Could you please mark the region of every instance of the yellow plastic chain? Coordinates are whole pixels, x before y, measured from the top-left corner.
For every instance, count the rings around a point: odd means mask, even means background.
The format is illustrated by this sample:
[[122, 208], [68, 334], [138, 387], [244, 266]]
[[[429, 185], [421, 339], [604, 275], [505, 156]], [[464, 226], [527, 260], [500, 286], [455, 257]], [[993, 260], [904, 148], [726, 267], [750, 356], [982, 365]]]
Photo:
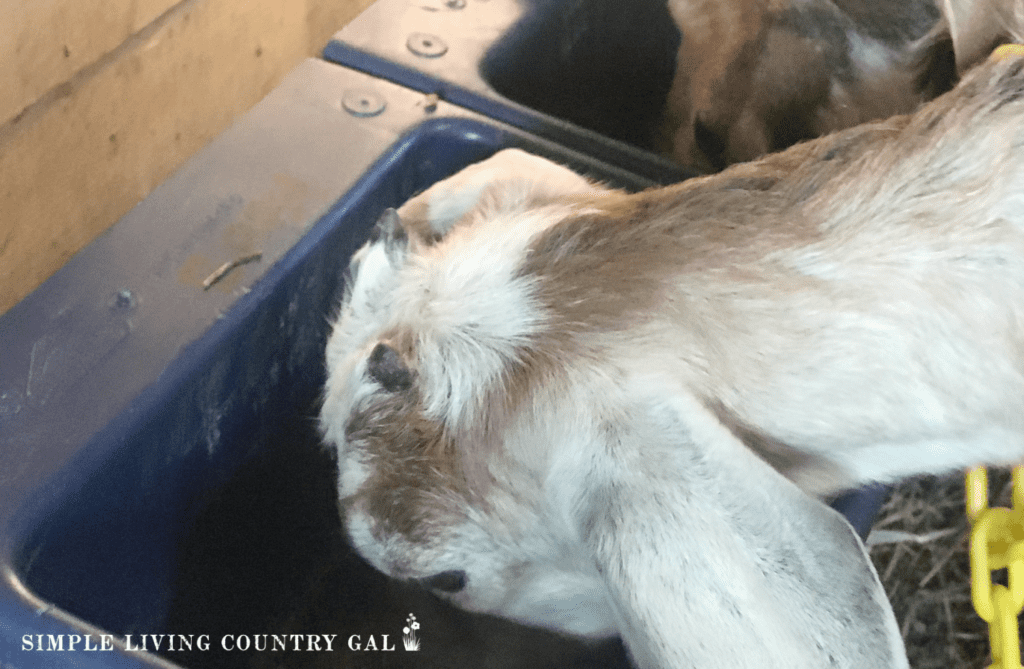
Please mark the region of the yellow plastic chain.
[[[979, 616], [988, 623], [993, 662], [989, 669], [1022, 669], [1019, 640], [1018, 617], [1024, 607], [1024, 466], [1013, 469], [1012, 508], [989, 508], [987, 470], [979, 467], [968, 471], [966, 479], [966, 502], [967, 514], [972, 524], [970, 543], [970, 562], [972, 603]], [[1024, 44], [1006, 44], [995, 49], [991, 56], [993, 60], [1024, 55]], [[991, 571], [1006, 568], [1008, 573], [1008, 587], [991, 583]]]
[[[1019, 641], [1018, 617], [1024, 607], [1024, 466], [1013, 469], [1012, 508], [989, 508], [987, 470], [979, 467], [968, 471], [966, 482], [966, 508], [972, 527], [970, 539], [970, 561], [972, 602], [977, 613], [989, 626], [993, 662], [989, 669], [1022, 669]], [[1008, 570], [1008, 587], [992, 583], [991, 572], [1003, 568]]]
[[1014, 56], [1024, 55], [1024, 45], [1020, 44], [1003, 44], [996, 48], [991, 55], [991, 58], [998, 60], [999, 59]]

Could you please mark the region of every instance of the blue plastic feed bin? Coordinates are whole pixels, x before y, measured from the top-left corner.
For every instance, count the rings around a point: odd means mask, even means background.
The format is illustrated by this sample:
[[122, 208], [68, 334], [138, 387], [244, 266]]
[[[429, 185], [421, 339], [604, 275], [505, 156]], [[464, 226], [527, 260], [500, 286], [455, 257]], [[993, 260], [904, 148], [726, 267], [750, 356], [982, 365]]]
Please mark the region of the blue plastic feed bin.
[[662, 182], [676, 181], [687, 174], [676, 165], [649, 152], [657, 146], [662, 112], [674, 73], [680, 35], [669, 15], [665, 0], [378, 0], [333, 37], [323, 52], [327, 59], [447, 100]]
[[[344, 546], [335, 506], [333, 461], [316, 439], [316, 403], [323, 380], [322, 353], [343, 270], [381, 211], [462, 167], [506, 147], [517, 146], [561, 161], [592, 176], [635, 189], [652, 182], [504, 124], [336, 65], [310, 60], [297, 69], [265, 100], [0, 321], [0, 570], [0, 667], [260, 667], [626, 667], [619, 642], [590, 646], [448, 607], [431, 596], [378, 575]], [[421, 621], [421, 652], [392, 651], [410, 612]], [[277, 651], [272, 635], [288, 639]], [[359, 651], [347, 646], [356, 635]]]
[[[504, 147], [520, 146], [624, 187], [641, 188], [650, 182], [445, 103], [430, 106], [424, 95], [321, 61], [307, 61], [265, 100], [38, 290], [0, 319], [4, 353], [0, 364], [0, 563], [0, 667], [127, 667], [173, 662], [190, 667], [304, 666], [499, 666], [505, 667], [626, 666], [618, 643], [591, 648], [507, 623], [464, 614], [374, 572], [344, 547], [335, 502], [333, 461], [318, 444], [315, 420], [327, 328], [348, 259], [385, 206], [394, 206], [439, 179]], [[265, 634], [338, 635], [330, 652], [321, 638], [318, 653], [304, 636], [301, 650], [264, 650]], [[421, 653], [389, 652], [411, 612], [421, 621]], [[104, 646], [125, 635], [131, 635], [127, 649], [102, 650]], [[360, 652], [346, 647], [351, 635], [362, 637]], [[224, 274], [224, 265], [245, 261]]]

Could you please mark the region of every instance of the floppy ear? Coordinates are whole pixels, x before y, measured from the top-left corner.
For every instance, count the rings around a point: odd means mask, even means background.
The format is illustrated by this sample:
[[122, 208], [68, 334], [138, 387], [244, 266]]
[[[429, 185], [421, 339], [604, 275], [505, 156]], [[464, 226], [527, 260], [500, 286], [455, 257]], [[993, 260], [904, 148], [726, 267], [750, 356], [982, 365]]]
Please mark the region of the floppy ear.
[[904, 647], [886, 595], [857, 535], [838, 513], [806, 495], [750, 452], [693, 397], [653, 398], [631, 411], [629, 419], [608, 429], [607, 457], [591, 467], [579, 527], [606, 581], [625, 641], [639, 667], [731, 667], [735, 668], [908, 667]]
[[397, 212], [406, 226], [423, 238], [436, 240], [445, 235], [452, 226], [477, 214], [490, 216], [522, 211], [530, 207], [544, 204], [564, 196], [600, 191], [600, 187], [569, 169], [551, 161], [518, 149], [505, 149], [435, 184], [403, 205]]

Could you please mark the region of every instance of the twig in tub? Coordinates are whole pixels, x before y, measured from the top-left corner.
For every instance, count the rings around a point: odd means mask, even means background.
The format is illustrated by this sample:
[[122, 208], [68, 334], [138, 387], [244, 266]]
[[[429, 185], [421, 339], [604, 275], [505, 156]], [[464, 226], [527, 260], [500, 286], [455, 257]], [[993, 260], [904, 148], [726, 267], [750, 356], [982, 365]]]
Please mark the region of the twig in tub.
[[225, 263], [207, 277], [202, 283], [204, 291], [208, 290], [213, 286], [219, 282], [228, 274], [236, 268], [262, 259], [262, 252], [258, 252]]

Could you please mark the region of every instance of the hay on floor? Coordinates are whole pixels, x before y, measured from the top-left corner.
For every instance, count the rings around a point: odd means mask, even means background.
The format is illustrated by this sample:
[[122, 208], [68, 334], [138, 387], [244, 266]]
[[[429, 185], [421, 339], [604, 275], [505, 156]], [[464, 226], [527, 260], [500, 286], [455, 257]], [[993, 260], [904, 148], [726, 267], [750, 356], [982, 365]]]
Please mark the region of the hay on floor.
[[[964, 509], [964, 476], [956, 475], [944, 477], [923, 477], [910, 480], [898, 486], [880, 512], [868, 540], [870, 554], [892, 604], [907, 648], [912, 669], [983, 669], [991, 663], [987, 625], [976, 614], [971, 603], [968, 545], [969, 526]], [[989, 470], [990, 506], [1010, 506], [1011, 483], [1009, 470]]]

